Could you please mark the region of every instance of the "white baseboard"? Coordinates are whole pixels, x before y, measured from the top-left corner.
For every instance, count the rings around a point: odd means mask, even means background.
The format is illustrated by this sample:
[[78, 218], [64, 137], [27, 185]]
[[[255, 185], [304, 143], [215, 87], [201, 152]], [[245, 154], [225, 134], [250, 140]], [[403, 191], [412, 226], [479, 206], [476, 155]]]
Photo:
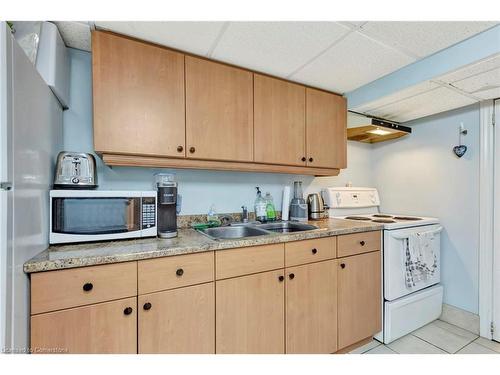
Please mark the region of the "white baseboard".
[[479, 335], [480, 329], [480, 324], [479, 315], [470, 312], [456, 307], [451, 305], [445, 304], [443, 303], [442, 313], [439, 319], [448, 323], [452, 324], [469, 331], [475, 334]]

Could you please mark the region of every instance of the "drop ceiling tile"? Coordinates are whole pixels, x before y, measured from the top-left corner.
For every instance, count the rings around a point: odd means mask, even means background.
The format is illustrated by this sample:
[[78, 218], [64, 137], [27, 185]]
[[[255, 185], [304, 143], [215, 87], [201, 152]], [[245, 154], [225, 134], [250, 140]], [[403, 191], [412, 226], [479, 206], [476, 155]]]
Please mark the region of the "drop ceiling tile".
[[341, 21], [339, 23], [353, 29], [359, 28], [360, 27], [368, 21]]
[[212, 47], [224, 25], [224, 22], [202, 22], [198, 21], [194, 22], [181, 21], [157, 22], [106, 22], [96, 21], [95, 23], [97, 28], [109, 30], [151, 42], [192, 53], [200, 55], [206, 55]]
[[500, 67], [500, 53], [499, 53], [465, 66], [437, 78], [439, 80], [447, 83], [451, 83], [462, 80], [466, 78], [474, 76]]
[[391, 104], [411, 97], [417, 95], [421, 94], [427, 91], [432, 90], [440, 86], [438, 84], [430, 81], [426, 81], [407, 88], [389, 95], [380, 98], [362, 105], [354, 108], [349, 108], [359, 112], [370, 114], [374, 110], [383, 106]]
[[497, 99], [500, 98], [500, 87], [495, 87], [497, 88], [493, 88], [486, 90], [474, 93], [474, 97], [475, 96], [483, 100], [493, 99]]
[[379, 108], [373, 111], [372, 115], [399, 122], [404, 122], [434, 114], [446, 111], [471, 104], [476, 101], [445, 87], [440, 87], [435, 89]]
[[90, 27], [87, 22], [65, 21], [56, 21], [58, 22], [53, 22], [57, 27], [67, 47], [75, 48], [86, 51], [91, 51], [91, 44]]
[[231, 22], [219, 41], [211, 56], [215, 59], [274, 75], [285, 77], [313, 58], [349, 32], [348, 28], [334, 22]]
[[454, 82], [453, 85], [461, 90], [474, 95], [493, 89], [500, 88], [500, 67], [489, 71], [484, 72], [462, 80]]
[[293, 75], [291, 79], [322, 88], [343, 93], [357, 88], [396, 70], [414, 61], [414, 59], [361, 34], [353, 32], [319, 57]]
[[401, 22], [391, 21], [389, 22], [368, 22], [361, 27], [361, 31], [372, 37], [389, 44], [401, 50], [415, 55], [419, 57], [424, 57], [459, 42], [498, 24], [498, 22], [425, 22], [421, 21], [417, 22]]

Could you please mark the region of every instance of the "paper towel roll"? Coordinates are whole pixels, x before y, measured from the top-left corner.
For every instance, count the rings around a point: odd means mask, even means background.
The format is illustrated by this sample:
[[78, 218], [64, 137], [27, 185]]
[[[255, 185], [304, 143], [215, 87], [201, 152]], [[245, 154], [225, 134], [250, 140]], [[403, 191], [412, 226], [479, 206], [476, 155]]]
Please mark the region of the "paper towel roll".
[[285, 186], [283, 190], [282, 205], [282, 220], [289, 220], [289, 212], [290, 198], [290, 194], [291, 190], [290, 186]]

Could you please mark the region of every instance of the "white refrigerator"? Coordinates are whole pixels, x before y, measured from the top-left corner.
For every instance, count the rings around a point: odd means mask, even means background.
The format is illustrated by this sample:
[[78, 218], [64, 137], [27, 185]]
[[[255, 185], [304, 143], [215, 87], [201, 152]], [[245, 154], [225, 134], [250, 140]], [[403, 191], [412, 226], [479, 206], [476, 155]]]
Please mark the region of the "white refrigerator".
[[6, 22], [0, 22], [0, 336], [0, 350], [5, 353], [14, 352], [26, 352], [29, 345], [29, 277], [23, 271], [23, 263], [48, 247], [49, 204], [48, 193], [52, 183], [55, 159], [62, 146], [62, 109], [60, 104], [23, 51], [14, 39]]

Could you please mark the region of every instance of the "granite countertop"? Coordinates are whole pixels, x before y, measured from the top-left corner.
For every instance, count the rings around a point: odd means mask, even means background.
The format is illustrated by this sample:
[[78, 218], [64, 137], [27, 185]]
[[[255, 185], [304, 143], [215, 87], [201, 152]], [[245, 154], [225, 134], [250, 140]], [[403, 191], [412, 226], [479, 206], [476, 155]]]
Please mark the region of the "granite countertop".
[[241, 239], [214, 240], [192, 229], [179, 229], [177, 237], [172, 239], [151, 238], [65, 245], [53, 245], [28, 261], [24, 265], [24, 272], [28, 273], [113, 263], [201, 252], [285, 242], [368, 231], [381, 230], [384, 225], [371, 222], [358, 222], [350, 220], [336, 219], [325, 219], [318, 221], [310, 221], [309, 223], [318, 226], [319, 229], [308, 231], [282, 234], [278, 233]]

